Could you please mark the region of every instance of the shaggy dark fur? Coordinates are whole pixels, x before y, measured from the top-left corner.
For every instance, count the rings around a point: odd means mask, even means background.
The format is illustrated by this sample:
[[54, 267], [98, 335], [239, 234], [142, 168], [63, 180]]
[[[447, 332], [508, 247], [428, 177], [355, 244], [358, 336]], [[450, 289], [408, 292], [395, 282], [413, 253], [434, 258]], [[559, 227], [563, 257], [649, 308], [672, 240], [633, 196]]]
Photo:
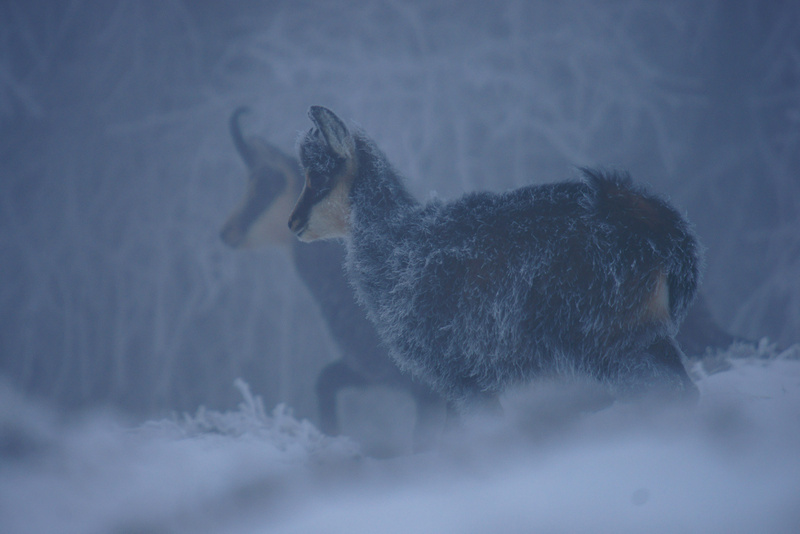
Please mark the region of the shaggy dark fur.
[[[426, 382], [451, 401], [463, 407], [484, 399], [491, 399], [510, 384], [552, 374], [588, 374], [610, 387], [618, 395], [627, 396], [655, 390], [672, 394], [694, 394], [696, 390], [681, 362], [681, 354], [673, 339], [697, 290], [700, 263], [697, 242], [686, 221], [668, 203], [633, 186], [626, 175], [583, 169], [584, 180], [526, 187], [504, 193], [472, 193], [452, 202], [433, 201], [422, 206], [412, 198], [383, 153], [362, 132], [352, 134], [332, 112], [315, 106], [309, 113], [316, 126], [299, 143], [300, 160], [310, 180], [289, 223], [301, 237], [309, 217], [303, 201], [311, 188], [316, 199], [334, 190], [351, 157], [356, 163], [349, 190], [349, 235], [346, 239], [348, 276], [368, 314], [398, 365]], [[668, 300], [653, 299], [664, 282], [668, 289]]]

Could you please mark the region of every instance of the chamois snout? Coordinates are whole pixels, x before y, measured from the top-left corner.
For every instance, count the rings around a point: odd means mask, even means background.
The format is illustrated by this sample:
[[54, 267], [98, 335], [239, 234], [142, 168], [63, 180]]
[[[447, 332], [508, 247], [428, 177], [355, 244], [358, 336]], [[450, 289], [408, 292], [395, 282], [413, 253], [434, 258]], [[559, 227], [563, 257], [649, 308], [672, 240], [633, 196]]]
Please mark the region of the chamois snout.
[[243, 228], [238, 220], [228, 219], [220, 232], [220, 238], [224, 244], [234, 249], [242, 247], [245, 241], [246, 236]]

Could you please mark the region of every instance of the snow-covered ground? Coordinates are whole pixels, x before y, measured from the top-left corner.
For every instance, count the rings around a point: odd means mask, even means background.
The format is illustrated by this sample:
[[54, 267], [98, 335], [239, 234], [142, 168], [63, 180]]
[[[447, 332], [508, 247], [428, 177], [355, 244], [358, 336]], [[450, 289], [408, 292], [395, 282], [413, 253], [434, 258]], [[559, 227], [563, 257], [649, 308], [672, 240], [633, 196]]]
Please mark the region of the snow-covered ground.
[[615, 405], [590, 410], [592, 396], [573, 386], [544, 385], [507, 396], [501, 421], [466, 421], [463, 427], [446, 433], [434, 451], [380, 460], [364, 456], [354, 440], [324, 437], [308, 421], [297, 421], [284, 406], [267, 412], [243, 382], [236, 383], [244, 399], [238, 411], [222, 413], [200, 410], [191, 416], [133, 426], [105, 413], [67, 422], [58, 420], [52, 412], [22, 397], [7, 383], [0, 385], [0, 533], [250, 533], [273, 532], [319, 533], [650, 532], [800, 532], [800, 345], [781, 351], [763, 342], [757, 347], [735, 346], [692, 367], [703, 396], [697, 407]]

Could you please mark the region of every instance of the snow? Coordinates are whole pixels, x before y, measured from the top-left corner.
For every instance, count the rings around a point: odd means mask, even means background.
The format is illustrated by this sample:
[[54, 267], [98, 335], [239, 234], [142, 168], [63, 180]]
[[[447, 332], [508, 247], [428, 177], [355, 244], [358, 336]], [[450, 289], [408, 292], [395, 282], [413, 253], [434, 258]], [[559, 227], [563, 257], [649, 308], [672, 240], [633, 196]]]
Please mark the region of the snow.
[[398, 532], [474, 533], [495, 532], [798, 532], [800, 521], [800, 345], [781, 351], [764, 342], [756, 346], [737, 345], [722, 353], [709, 355], [691, 369], [703, 395], [696, 407], [619, 404], [590, 409], [593, 396], [577, 385], [539, 384], [504, 397], [505, 415], [499, 420], [470, 420], [444, 434], [435, 450], [380, 460], [360, 454], [358, 444], [348, 437], [326, 438], [310, 422], [297, 420], [283, 404], [268, 412], [242, 381], [235, 383], [244, 399], [237, 410], [223, 413], [200, 408], [195, 414], [133, 426], [114, 414], [96, 413], [64, 420], [48, 408], [22, 397], [8, 382], [0, 385], [0, 533], [55, 533], [214, 532], [237, 533], [290, 532]]

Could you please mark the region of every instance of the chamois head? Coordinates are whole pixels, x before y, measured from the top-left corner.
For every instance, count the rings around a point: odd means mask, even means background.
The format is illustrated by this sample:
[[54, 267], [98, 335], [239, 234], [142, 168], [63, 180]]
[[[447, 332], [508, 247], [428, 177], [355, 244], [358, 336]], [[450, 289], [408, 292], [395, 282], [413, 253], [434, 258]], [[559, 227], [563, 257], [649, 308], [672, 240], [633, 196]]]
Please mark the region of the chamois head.
[[309, 242], [320, 239], [343, 237], [349, 232], [350, 204], [349, 193], [357, 168], [354, 138], [342, 120], [329, 110], [320, 106], [312, 106], [309, 110], [308, 114], [314, 125], [304, 136], [299, 145], [300, 162], [305, 176], [305, 185], [289, 220], [289, 227], [301, 241]]
[[281, 244], [290, 242], [291, 234], [285, 229], [285, 218], [300, 188], [300, 177], [297, 162], [259, 137], [244, 137], [241, 130], [240, 121], [241, 115], [247, 112], [247, 108], [242, 107], [233, 112], [230, 119], [230, 131], [236, 148], [248, 168], [248, 183], [246, 193], [239, 207], [231, 214], [221, 230], [221, 238], [228, 245], [234, 248], [248, 248], [268, 243]]

